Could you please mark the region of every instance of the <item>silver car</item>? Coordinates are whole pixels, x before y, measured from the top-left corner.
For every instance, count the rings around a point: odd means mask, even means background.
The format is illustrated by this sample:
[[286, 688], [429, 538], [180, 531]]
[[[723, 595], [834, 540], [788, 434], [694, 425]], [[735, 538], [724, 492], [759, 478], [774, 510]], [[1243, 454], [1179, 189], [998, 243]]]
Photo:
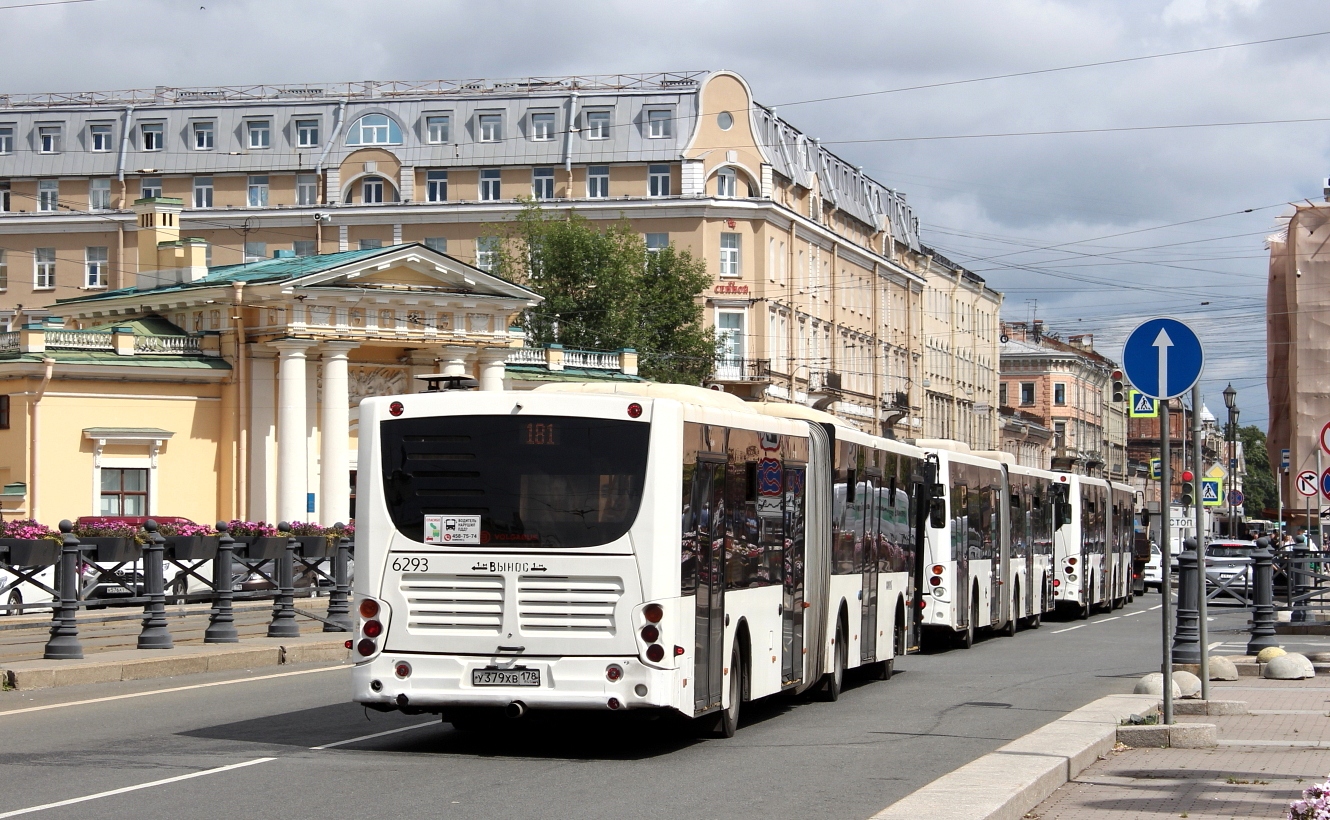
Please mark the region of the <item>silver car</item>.
[[1223, 594], [1251, 598], [1251, 554], [1256, 546], [1255, 542], [1225, 539], [1213, 541], [1206, 545], [1206, 570], [1207, 584], [1212, 590], [1223, 587]]

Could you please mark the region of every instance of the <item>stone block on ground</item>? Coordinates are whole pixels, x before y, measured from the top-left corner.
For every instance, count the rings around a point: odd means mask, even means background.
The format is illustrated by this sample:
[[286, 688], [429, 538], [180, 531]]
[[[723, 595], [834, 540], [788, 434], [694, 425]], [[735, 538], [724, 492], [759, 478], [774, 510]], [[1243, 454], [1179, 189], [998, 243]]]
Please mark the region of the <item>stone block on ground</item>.
[[1169, 727], [1164, 725], [1143, 725], [1139, 726], [1119, 726], [1117, 730], [1117, 742], [1133, 748], [1169, 747]]
[[1297, 680], [1315, 677], [1315, 671], [1311, 661], [1304, 656], [1296, 653], [1287, 653], [1276, 657], [1266, 664], [1264, 671], [1264, 677], [1268, 679], [1283, 680]]
[[1215, 724], [1190, 723], [1177, 723], [1169, 727], [1169, 745], [1173, 748], [1210, 748], [1218, 745], [1218, 732]]
[[1223, 716], [1246, 715], [1250, 713], [1247, 701], [1225, 700], [1215, 700], [1213, 699], [1206, 702], [1207, 707], [1206, 714], [1209, 716]]
[[1183, 698], [1199, 698], [1201, 693], [1201, 682], [1198, 676], [1188, 671], [1173, 671], [1172, 678], [1177, 687], [1179, 696]]
[[[1155, 672], [1144, 676], [1135, 684], [1134, 694], [1163, 696], [1163, 673]], [[1173, 697], [1181, 697], [1179, 687], [1176, 681], [1172, 681]]]

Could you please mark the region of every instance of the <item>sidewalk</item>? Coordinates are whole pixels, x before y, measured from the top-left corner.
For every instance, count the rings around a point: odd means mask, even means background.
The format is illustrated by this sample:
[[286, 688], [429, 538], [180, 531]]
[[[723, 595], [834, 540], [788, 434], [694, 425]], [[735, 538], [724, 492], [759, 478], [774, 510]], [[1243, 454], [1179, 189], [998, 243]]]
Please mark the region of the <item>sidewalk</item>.
[[1032, 820], [1135, 820], [1139, 818], [1186, 817], [1195, 820], [1245, 818], [1284, 818], [1287, 802], [1299, 798], [1304, 787], [1326, 780], [1330, 765], [1330, 678], [1321, 676], [1305, 681], [1277, 681], [1245, 676], [1234, 682], [1211, 682], [1211, 699], [1245, 701], [1251, 714], [1230, 716], [1177, 716], [1177, 722], [1216, 724], [1220, 746], [1211, 749], [1129, 748], [1121, 746], [1080, 773], [1024, 816]]
[[[346, 660], [348, 632], [325, 632], [322, 621], [298, 615], [296, 621], [301, 633], [299, 638], [274, 639], [265, 637], [272, 610], [272, 601], [237, 603], [234, 622], [241, 641], [231, 644], [205, 644], [203, 638], [208, 625], [209, 605], [167, 606], [167, 622], [175, 647], [169, 650], [140, 650], [136, 648], [142, 620], [142, 607], [122, 607], [80, 611], [78, 628], [84, 654], [83, 660], [44, 661], [43, 655], [51, 624], [49, 613], [0, 619], [0, 682], [9, 689], [30, 689], [120, 680], [136, 680], [295, 663]], [[328, 597], [296, 599], [296, 610], [326, 617]]]

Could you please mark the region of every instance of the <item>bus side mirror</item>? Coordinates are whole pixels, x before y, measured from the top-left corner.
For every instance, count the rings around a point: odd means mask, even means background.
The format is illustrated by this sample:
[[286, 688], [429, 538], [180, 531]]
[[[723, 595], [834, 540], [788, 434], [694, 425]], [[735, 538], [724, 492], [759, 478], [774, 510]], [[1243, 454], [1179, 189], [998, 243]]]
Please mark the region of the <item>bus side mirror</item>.
[[1147, 509], [1141, 510], [1141, 519], [1142, 525], [1148, 528], [1150, 522], [1151, 516], [1151, 512]]
[[929, 513], [931, 528], [938, 529], [945, 527], [947, 522], [946, 515], [946, 504], [944, 498], [935, 497], [931, 500]]

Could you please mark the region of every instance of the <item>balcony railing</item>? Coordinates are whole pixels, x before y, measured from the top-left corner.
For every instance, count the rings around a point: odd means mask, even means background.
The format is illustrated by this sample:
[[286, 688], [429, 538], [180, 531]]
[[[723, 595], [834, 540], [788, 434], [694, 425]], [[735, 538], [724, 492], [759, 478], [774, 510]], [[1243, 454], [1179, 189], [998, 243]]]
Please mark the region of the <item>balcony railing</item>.
[[716, 360], [715, 369], [712, 380], [718, 382], [766, 382], [771, 381], [772, 377], [769, 359], [751, 359], [728, 357], [723, 357]]
[[135, 338], [134, 353], [161, 354], [197, 354], [201, 352], [199, 337], [174, 335], [172, 336], [144, 336]]
[[45, 333], [45, 344], [48, 349], [95, 350], [114, 350], [112, 333], [105, 332], [68, 330], [57, 330], [47, 329]]

